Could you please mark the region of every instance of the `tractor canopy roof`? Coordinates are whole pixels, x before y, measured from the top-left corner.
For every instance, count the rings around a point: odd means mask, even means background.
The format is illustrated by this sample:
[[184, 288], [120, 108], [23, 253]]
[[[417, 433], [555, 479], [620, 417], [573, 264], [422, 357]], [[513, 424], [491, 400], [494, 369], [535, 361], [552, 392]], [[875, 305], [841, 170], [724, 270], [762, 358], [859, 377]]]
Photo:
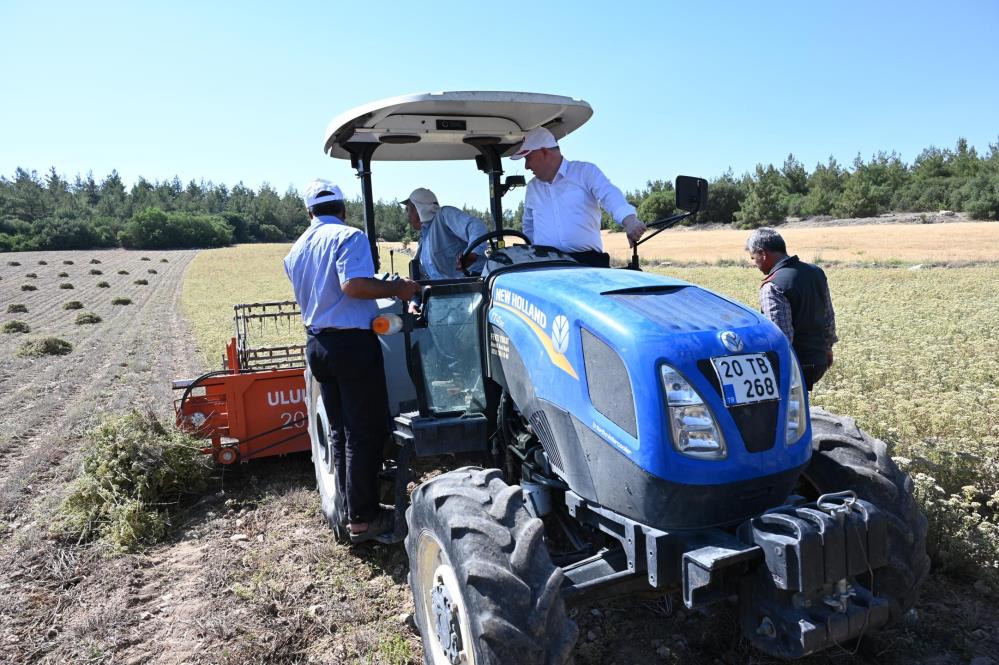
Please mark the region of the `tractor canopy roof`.
[[[494, 146], [500, 156], [508, 156], [532, 128], [547, 127], [558, 140], [578, 128], [590, 118], [593, 112], [588, 102], [563, 96], [520, 92], [485, 91], [453, 91], [402, 96], [373, 102], [343, 113], [332, 120], [325, 133], [324, 150], [332, 158], [351, 159], [359, 144], [378, 144], [378, 149], [370, 153], [370, 160], [420, 161], [476, 159], [484, 146]], [[352, 143], [352, 151], [344, 147]]]

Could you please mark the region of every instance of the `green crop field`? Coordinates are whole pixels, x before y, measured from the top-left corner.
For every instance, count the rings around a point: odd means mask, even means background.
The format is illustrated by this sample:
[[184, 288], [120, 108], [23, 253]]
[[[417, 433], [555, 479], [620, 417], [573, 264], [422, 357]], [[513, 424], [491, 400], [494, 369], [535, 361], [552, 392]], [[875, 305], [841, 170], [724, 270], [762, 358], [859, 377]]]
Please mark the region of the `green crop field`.
[[[862, 428], [889, 443], [893, 454], [916, 479], [918, 495], [931, 520], [931, 546], [937, 565], [958, 569], [984, 568], [986, 578], [999, 579], [999, 352], [996, 347], [999, 320], [999, 263], [953, 268], [827, 268], [841, 338], [835, 349], [836, 363], [811, 396], [814, 404], [856, 418]], [[232, 332], [232, 304], [292, 297], [281, 263], [288, 245], [256, 245], [201, 252], [190, 265], [184, 285], [184, 311], [193, 325], [200, 349], [214, 369]], [[687, 280], [757, 307], [756, 292], [760, 277], [756, 269], [732, 267], [661, 268], [662, 273]], [[286, 343], [302, 343], [301, 327], [296, 325], [261, 330], [261, 334]]]

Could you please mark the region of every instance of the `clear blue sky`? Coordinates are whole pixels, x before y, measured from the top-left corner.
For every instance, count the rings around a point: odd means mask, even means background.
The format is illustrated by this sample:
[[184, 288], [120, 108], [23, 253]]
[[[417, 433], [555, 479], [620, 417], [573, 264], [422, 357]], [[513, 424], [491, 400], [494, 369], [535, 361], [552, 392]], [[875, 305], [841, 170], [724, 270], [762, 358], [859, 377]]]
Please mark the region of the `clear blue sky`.
[[[98, 182], [115, 168], [129, 185], [138, 178], [200, 180], [257, 188], [266, 181], [281, 193], [318, 175], [341, 182], [348, 196], [359, 196], [359, 185], [347, 162], [328, 158], [322, 152], [323, 131], [334, 115], [370, 101], [404, 94], [448, 90], [513, 90], [561, 94], [587, 100], [596, 111], [591, 121], [561, 143], [566, 157], [596, 162], [622, 190], [639, 189], [648, 179], [671, 179], [680, 173], [713, 178], [731, 167], [738, 176], [761, 162], [779, 165], [791, 151], [811, 170], [831, 154], [848, 166], [858, 152], [867, 160], [876, 150], [896, 150], [908, 164], [927, 146], [951, 147], [962, 135], [983, 154], [999, 135], [999, 2], [618, 2], [442, 3], [360, 2], [49, 2], [45, 0], [0, 1], [0, 175], [10, 178], [18, 166], [43, 173], [53, 166], [67, 178], [92, 171]], [[382, 199], [404, 198], [415, 186], [431, 187], [445, 203], [486, 208], [486, 179], [470, 164], [376, 165], [374, 191]], [[507, 174], [523, 173], [522, 162], [504, 161]], [[506, 207], [516, 206], [523, 189], [506, 198]]]

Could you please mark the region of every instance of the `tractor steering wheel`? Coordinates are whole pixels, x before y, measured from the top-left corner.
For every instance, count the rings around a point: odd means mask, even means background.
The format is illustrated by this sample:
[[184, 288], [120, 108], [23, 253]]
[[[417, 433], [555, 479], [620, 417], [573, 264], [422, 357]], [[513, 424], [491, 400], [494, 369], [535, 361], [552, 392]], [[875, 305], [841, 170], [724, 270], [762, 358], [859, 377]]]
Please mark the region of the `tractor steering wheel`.
[[[499, 249], [497, 240], [505, 236], [511, 236], [519, 238], [523, 240], [528, 244], [532, 244], [530, 238], [520, 231], [513, 229], [504, 229], [496, 231], [491, 231], [471, 241], [468, 246], [474, 249], [484, 242], [489, 240], [490, 248], [493, 252]], [[464, 263], [468, 256], [472, 253], [471, 250], [467, 250], [460, 255], [459, 259], [460, 263]], [[471, 277], [470, 271], [463, 268], [463, 272], [467, 277]]]

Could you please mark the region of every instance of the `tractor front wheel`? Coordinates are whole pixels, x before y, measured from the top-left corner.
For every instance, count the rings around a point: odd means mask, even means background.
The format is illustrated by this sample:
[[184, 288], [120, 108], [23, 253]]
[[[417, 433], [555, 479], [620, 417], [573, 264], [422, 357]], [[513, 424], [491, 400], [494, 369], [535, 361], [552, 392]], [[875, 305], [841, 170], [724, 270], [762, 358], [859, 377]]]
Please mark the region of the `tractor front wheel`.
[[929, 571], [929, 558], [926, 552], [927, 520], [914, 498], [912, 478], [900, 469], [890, 457], [885, 443], [861, 431], [852, 418], [838, 416], [815, 407], [811, 411], [812, 439], [812, 458], [803, 475], [801, 490], [812, 499], [824, 493], [853, 490], [859, 498], [871, 502], [886, 515], [888, 526], [888, 563], [873, 572], [873, 580], [868, 575], [858, 580], [876, 596], [888, 601], [891, 613], [891, 622], [895, 621], [917, 601], [919, 587]]
[[507, 486], [498, 470], [466, 467], [436, 477], [414, 489], [407, 514], [408, 528], [406, 547], [410, 563], [409, 581], [414, 595], [416, 622], [422, 636], [426, 665], [496, 665], [514, 663], [521, 665], [563, 665], [569, 662], [579, 629], [568, 619], [560, 591], [564, 575], [551, 561], [544, 540], [544, 524], [526, 511], [520, 486]]

